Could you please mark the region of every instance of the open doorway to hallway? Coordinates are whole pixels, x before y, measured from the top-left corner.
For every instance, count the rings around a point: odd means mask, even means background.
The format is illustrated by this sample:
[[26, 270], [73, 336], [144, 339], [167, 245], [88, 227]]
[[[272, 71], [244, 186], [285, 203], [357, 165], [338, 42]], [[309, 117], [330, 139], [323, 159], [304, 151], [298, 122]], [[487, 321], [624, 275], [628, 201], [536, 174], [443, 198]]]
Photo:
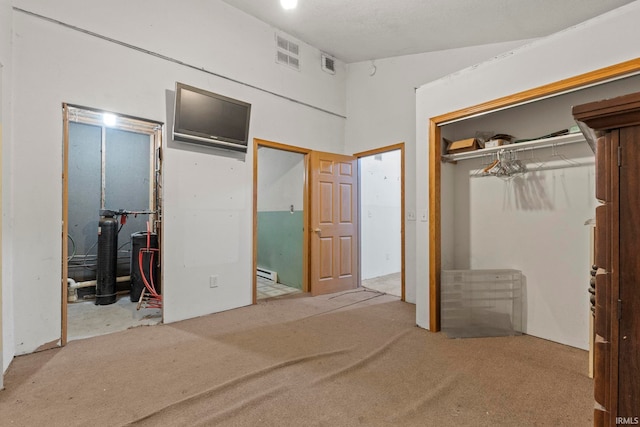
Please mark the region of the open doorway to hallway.
[[257, 178], [257, 273], [256, 300], [264, 299], [302, 292], [304, 287], [303, 266], [306, 261], [303, 256], [304, 228], [305, 154], [264, 146], [259, 146], [257, 152], [258, 171]]
[[403, 298], [403, 294], [402, 207], [402, 149], [398, 148], [387, 151], [383, 151], [359, 157], [360, 183], [360, 219], [361, 283], [363, 287]]
[[[318, 295], [353, 289], [359, 285], [358, 204], [358, 160], [356, 156], [310, 150], [305, 148], [254, 138], [254, 178], [253, 182], [254, 240], [253, 263], [257, 274], [271, 274], [274, 270], [266, 265], [266, 257], [258, 254], [259, 251], [270, 255], [289, 254], [284, 266], [285, 270], [292, 266], [302, 272], [300, 288], [289, 286], [295, 290]], [[278, 221], [290, 223], [301, 213], [302, 221], [297, 220], [290, 235], [280, 232], [273, 237], [263, 237], [264, 231], [271, 233], [274, 227], [259, 231], [267, 222], [259, 217], [276, 208]], [[273, 156], [271, 178], [264, 180], [260, 177], [268, 166], [260, 154], [261, 150], [275, 150], [262, 152]], [[261, 185], [271, 185], [273, 197], [279, 204], [271, 208], [260, 200], [266, 193]], [[293, 175], [292, 185], [300, 190], [289, 191], [284, 188], [284, 175]], [[283, 244], [283, 238], [290, 239], [289, 243], [284, 241], [286, 248], [257, 248], [263, 244]], [[258, 282], [257, 275], [253, 288], [254, 292], [253, 303], [258, 301]], [[278, 274], [276, 282], [282, 280], [279, 272], [275, 270]], [[299, 202], [302, 207], [300, 212], [296, 207]]]

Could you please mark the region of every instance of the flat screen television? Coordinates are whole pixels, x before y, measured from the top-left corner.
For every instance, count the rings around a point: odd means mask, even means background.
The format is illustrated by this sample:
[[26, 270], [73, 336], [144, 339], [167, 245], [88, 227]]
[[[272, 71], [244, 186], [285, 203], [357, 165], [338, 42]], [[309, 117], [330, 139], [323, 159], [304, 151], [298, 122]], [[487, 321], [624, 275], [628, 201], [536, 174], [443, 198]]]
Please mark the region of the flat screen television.
[[177, 82], [176, 84], [175, 111], [173, 130], [173, 139], [175, 140], [243, 152], [247, 151], [251, 104]]

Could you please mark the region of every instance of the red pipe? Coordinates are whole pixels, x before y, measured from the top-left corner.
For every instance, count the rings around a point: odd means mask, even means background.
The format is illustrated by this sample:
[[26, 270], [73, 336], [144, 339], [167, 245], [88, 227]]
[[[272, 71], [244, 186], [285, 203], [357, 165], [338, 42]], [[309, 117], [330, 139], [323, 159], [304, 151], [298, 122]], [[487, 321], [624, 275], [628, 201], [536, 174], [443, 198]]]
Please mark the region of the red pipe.
[[[151, 303], [146, 306], [150, 308], [162, 308], [162, 296], [158, 294], [155, 288], [153, 277], [153, 268], [154, 252], [159, 252], [159, 249], [152, 249], [150, 246], [150, 225], [148, 220], [147, 223], [147, 247], [143, 249], [140, 249], [139, 254], [138, 264], [142, 279], [146, 289], [149, 291]], [[143, 265], [144, 253], [150, 253], [149, 262], [149, 282], [147, 279], [144, 272]]]

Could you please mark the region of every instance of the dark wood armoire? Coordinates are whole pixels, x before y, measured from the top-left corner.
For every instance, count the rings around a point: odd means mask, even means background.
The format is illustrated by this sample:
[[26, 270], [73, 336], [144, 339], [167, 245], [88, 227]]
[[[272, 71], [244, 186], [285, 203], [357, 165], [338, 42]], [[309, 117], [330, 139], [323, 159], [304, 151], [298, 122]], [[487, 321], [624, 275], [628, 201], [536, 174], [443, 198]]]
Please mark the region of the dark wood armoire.
[[638, 424], [640, 416], [640, 92], [628, 95], [581, 105], [573, 107], [574, 118], [592, 130], [595, 136], [596, 172], [595, 194], [600, 203], [596, 210], [595, 265], [592, 271], [595, 277], [595, 296], [592, 300], [595, 306], [594, 385], [595, 408], [594, 413], [594, 426], [614, 426], [624, 424]]

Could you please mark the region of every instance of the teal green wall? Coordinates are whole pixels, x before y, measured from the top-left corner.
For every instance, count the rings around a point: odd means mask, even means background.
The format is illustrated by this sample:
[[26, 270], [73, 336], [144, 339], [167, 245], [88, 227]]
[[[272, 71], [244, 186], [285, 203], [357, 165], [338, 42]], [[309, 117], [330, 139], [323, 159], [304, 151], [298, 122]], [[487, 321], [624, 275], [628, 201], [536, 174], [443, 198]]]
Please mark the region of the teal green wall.
[[278, 272], [278, 282], [297, 288], [302, 289], [303, 241], [303, 211], [296, 211], [292, 214], [288, 211], [265, 211], [258, 213], [258, 245], [257, 264], [261, 267]]

